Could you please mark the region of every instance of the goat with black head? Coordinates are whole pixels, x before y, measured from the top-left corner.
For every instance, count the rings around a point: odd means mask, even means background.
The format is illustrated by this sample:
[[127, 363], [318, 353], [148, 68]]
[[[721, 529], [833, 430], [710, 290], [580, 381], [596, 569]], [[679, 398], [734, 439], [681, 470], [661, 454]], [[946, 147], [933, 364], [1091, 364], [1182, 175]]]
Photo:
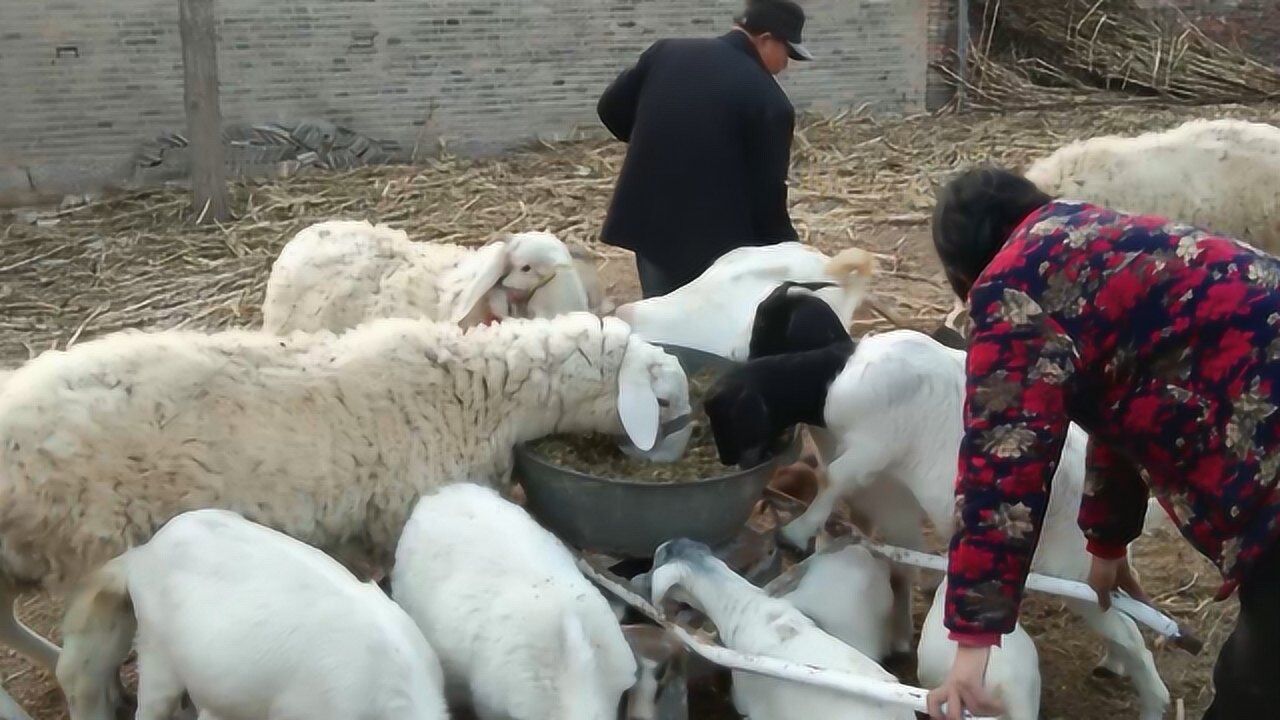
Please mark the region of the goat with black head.
[[805, 283], [788, 281], [779, 285], [757, 306], [749, 346], [749, 360], [822, 348], [835, 344], [851, 343], [852, 339], [840, 319], [826, 302], [812, 293], [827, 287], [833, 287], [836, 283], [812, 282]]
[[722, 464], [752, 467], [769, 458], [782, 434], [800, 422], [815, 427], [825, 427], [824, 415], [827, 393], [832, 381], [845, 367], [856, 346], [836, 314], [821, 300], [809, 293], [823, 284], [782, 283], [758, 306], [750, 346], [752, 360], [721, 377], [706, 398], [705, 407]]

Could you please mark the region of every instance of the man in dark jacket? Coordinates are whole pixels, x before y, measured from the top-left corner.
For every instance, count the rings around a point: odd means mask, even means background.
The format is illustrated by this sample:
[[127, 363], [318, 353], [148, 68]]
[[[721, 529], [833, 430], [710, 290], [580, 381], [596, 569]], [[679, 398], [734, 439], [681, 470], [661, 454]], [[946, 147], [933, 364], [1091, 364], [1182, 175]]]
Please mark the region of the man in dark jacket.
[[801, 43], [804, 13], [792, 0], [750, 0], [730, 33], [714, 39], [667, 39], [656, 42], [609, 86], [598, 103], [598, 113], [605, 127], [630, 146], [603, 230], [603, 241], [635, 252], [644, 297], [662, 295], [694, 279], [724, 253], [738, 247], [797, 240], [788, 212], [786, 182], [796, 113], [774, 76], [787, 67], [788, 59], [809, 60], [811, 56]]

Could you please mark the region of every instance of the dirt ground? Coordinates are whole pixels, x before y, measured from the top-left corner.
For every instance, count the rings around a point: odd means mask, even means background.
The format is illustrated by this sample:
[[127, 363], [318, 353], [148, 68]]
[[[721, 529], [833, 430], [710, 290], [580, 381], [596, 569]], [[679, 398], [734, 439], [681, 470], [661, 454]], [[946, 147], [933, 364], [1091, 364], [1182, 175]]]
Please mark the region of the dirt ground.
[[[420, 168], [381, 168], [330, 177], [320, 175], [237, 186], [234, 196], [241, 218], [224, 226], [195, 230], [181, 223], [182, 191], [169, 189], [98, 201], [85, 209], [0, 214], [0, 366], [12, 366], [41, 351], [122, 327], [215, 327], [256, 324], [262, 281], [280, 244], [306, 223], [340, 215], [389, 221], [425, 239], [483, 241], [481, 230], [546, 228], [601, 252], [601, 274], [611, 297], [622, 302], [638, 295], [631, 257], [593, 242], [622, 153], [615, 144], [584, 141], [541, 148], [508, 158], [473, 163], [448, 157]], [[928, 189], [949, 167], [988, 159], [1015, 163], [1075, 137], [1171, 125], [1185, 117], [1231, 115], [1276, 121], [1280, 107], [1095, 109], [1002, 116], [919, 117], [893, 123], [851, 118], [808, 124], [798, 135], [792, 211], [805, 238], [828, 252], [853, 244], [875, 251], [881, 261], [873, 292], [911, 326], [929, 330], [948, 310], [952, 301], [932, 254], [927, 225]], [[1207, 645], [1200, 656], [1156, 645], [1152, 650], [1176, 704], [1169, 717], [1198, 718], [1209, 700], [1211, 663], [1235, 618], [1235, 602], [1213, 603], [1217, 572], [1178, 538], [1144, 538], [1136, 546], [1136, 563], [1146, 587], [1168, 613], [1194, 630]], [[1132, 718], [1138, 713], [1128, 681], [1093, 677], [1091, 671], [1102, 652], [1099, 643], [1057, 602], [1032, 595], [1024, 607], [1023, 624], [1038, 642], [1043, 682], [1043, 719]], [[39, 720], [66, 718], [62, 697], [52, 679], [7, 651], [0, 651], [0, 681]], [[33, 627], [56, 639], [57, 603], [34, 595], [20, 602], [20, 616]], [[692, 718], [724, 718], [724, 693], [694, 698]], [[856, 330], [883, 329], [889, 325], [864, 309]], [[910, 664], [891, 668], [906, 681], [915, 677]], [[917, 604], [921, 621], [928, 604]]]

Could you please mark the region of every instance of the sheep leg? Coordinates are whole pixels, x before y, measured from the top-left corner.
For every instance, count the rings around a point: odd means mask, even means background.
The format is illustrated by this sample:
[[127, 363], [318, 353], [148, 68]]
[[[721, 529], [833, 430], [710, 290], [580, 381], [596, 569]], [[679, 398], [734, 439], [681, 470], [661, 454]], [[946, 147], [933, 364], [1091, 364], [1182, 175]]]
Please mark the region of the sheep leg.
[[1073, 612], [1083, 619], [1088, 626], [1107, 641], [1109, 654], [1115, 656], [1125, 672], [1132, 680], [1139, 699], [1141, 720], [1161, 720], [1170, 702], [1170, 694], [1159, 675], [1152, 655], [1146, 646], [1142, 636], [1134, 621], [1113, 608], [1104, 612], [1095, 603], [1070, 601], [1066, 604]]
[[[883, 537], [884, 541], [892, 545], [917, 550], [926, 550], [918, 504], [908, 488], [896, 480], [882, 475], [875, 483], [853, 494], [849, 503], [865, 519], [864, 523]], [[912, 611], [913, 603], [912, 590], [920, 578], [919, 570], [913, 566], [891, 563], [890, 568], [890, 583], [893, 594], [890, 634], [892, 655], [909, 655], [914, 645], [914, 623]], [[940, 577], [935, 580], [931, 593], [941, 581]]]
[[0, 607], [8, 607], [8, 613], [0, 612], [0, 644], [10, 648], [34, 662], [52, 674], [56, 673], [60, 651], [58, 647], [30, 629], [18, 619], [16, 604], [21, 592], [10, 582], [0, 578]]
[[862, 441], [851, 443], [844, 453], [831, 462], [828, 468], [828, 483], [804, 512], [785, 526], [780, 532], [780, 539], [789, 546], [802, 550], [807, 549], [811, 540], [825, 523], [835, 508], [836, 503], [844, 496], [869, 484], [876, 473], [885, 467], [887, 459], [882, 447], [870, 442]]
[[181, 681], [173, 671], [170, 666], [154, 653], [140, 650], [138, 666], [138, 708], [136, 720], [169, 720], [179, 710], [185, 690]]
[[128, 657], [132, 644], [135, 625], [130, 616], [104, 627], [89, 626], [85, 627], [64, 626], [64, 649], [57, 664], [56, 676], [68, 703], [71, 720], [113, 720], [125, 692], [119, 676], [119, 667]]

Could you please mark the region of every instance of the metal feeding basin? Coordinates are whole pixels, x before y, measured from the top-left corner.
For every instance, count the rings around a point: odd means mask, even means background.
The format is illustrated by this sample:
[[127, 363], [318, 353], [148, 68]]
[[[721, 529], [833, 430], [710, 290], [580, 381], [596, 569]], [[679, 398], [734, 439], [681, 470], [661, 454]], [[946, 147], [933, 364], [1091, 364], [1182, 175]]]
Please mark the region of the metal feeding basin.
[[[694, 480], [666, 483], [599, 477], [559, 465], [522, 444], [515, 447], [515, 475], [525, 490], [526, 508], [534, 518], [573, 547], [625, 558], [648, 558], [666, 540], [682, 537], [698, 540], [715, 548], [734, 539], [743, 529], [777, 466], [798, 457], [800, 443], [793, 432], [780, 441], [780, 452], [766, 462], [746, 470], [724, 467], [724, 474]], [[726, 372], [739, 364], [714, 355], [677, 346], [662, 346], [677, 359], [690, 377], [712, 367]]]

